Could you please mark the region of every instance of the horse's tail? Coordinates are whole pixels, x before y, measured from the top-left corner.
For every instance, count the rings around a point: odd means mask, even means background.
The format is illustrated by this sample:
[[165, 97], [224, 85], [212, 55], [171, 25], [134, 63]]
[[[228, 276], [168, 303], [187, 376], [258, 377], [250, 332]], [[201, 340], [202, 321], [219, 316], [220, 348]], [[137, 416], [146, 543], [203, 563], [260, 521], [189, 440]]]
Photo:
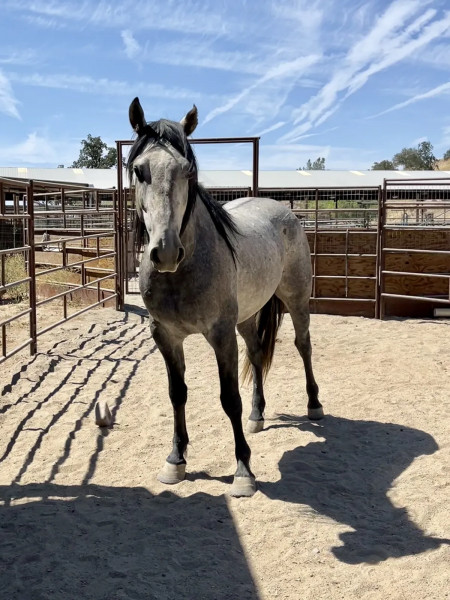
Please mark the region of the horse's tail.
[[[263, 379], [267, 376], [271, 366], [275, 350], [276, 336], [282, 322], [285, 310], [284, 304], [275, 294], [261, 309], [256, 316], [257, 333], [260, 341], [263, 355], [262, 367]], [[252, 366], [247, 354], [244, 361], [241, 378], [243, 382], [251, 382]]]

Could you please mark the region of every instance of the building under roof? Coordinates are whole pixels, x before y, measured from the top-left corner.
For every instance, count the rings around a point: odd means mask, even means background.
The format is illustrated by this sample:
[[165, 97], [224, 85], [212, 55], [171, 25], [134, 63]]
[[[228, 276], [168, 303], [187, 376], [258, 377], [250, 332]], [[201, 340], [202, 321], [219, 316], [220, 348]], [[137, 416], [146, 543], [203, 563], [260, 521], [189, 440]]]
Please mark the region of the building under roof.
[[[402, 180], [406, 183], [408, 179], [415, 180], [428, 180], [450, 178], [450, 171], [364, 171], [352, 170], [348, 171], [340, 170], [277, 170], [277, 171], [259, 171], [259, 188], [268, 190], [326, 188], [353, 188], [376, 187], [383, 184], [384, 179], [395, 179]], [[117, 187], [117, 169], [56, 168], [0, 167], [0, 177], [29, 180], [34, 180], [82, 185], [104, 189]], [[199, 180], [206, 188], [240, 189], [252, 187], [252, 171], [242, 170], [199, 170]], [[430, 181], [429, 189], [435, 189], [438, 182], [434, 184]], [[125, 169], [122, 176], [125, 183], [128, 179]]]

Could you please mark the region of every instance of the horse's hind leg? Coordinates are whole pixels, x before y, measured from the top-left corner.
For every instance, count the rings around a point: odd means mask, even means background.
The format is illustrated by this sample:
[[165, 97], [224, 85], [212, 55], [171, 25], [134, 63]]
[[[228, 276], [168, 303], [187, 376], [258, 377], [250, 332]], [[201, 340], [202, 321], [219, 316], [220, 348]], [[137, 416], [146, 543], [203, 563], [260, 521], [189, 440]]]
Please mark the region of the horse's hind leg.
[[[264, 418], [265, 400], [263, 390], [263, 353], [257, 330], [256, 321], [256, 316], [252, 316], [251, 318], [237, 325], [237, 329], [244, 340], [247, 348], [247, 358], [251, 366], [253, 378], [252, 408], [247, 425], [247, 433], [256, 433], [262, 430], [264, 426]], [[243, 377], [246, 378], [246, 372]]]
[[173, 446], [164, 466], [156, 478], [163, 483], [170, 484], [177, 484], [185, 478], [186, 461], [184, 456], [189, 442], [185, 419], [185, 406], [187, 399], [187, 387], [184, 381], [185, 365], [182, 339], [174, 339], [161, 324], [152, 323], [151, 330], [156, 344], [164, 358], [168, 375], [169, 387], [169, 393], [173, 408], [174, 418], [174, 427]]
[[303, 361], [304, 365], [306, 380], [306, 387], [308, 398], [307, 413], [309, 418], [316, 420], [323, 418], [324, 414], [323, 408], [318, 398], [319, 393], [319, 389], [314, 377], [312, 365], [312, 352], [309, 329], [310, 322], [309, 305], [309, 298], [300, 302], [293, 297], [288, 295], [281, 295], [277, 289], [277, 294], [283, 302], [291, 315], [292, 320], [295, 332], [295, 344]]

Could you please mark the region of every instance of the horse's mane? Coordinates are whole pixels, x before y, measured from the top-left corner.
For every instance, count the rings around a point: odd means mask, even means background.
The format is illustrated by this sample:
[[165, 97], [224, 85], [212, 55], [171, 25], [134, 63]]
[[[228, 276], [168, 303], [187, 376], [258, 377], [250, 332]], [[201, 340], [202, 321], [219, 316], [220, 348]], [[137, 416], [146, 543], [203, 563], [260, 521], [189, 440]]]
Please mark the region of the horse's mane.
[[[131, 186], [133, 175], [133, 161], [142, 154], [149, 144], [169, 145], [176, 149], [189, 163], [188, 177], [189, 181], [188, 192], [188, 199], [180, 233], [182, 234], [194, 209], [197, 197], [199, 197], [205, 206], [218, 233], [224, 240], [232, 255], [234, 261], [236, 264], [236, 252], [234, 242], [234, 238], [239, 231], [232, 217], [207, 191], [198, 181], [198, 170], [195, 155], [181, 124], [170, 120], [162, 119], [158, 121], [148, 123], [133, 145], [128, 156], [127, 167]], [[144, 224], [139, 215], [140, 210], [136, 210], [136, 242], [138, 252], [148, 240], [148, 234]], [[136, 208], [140, 208], [137, 203]]]

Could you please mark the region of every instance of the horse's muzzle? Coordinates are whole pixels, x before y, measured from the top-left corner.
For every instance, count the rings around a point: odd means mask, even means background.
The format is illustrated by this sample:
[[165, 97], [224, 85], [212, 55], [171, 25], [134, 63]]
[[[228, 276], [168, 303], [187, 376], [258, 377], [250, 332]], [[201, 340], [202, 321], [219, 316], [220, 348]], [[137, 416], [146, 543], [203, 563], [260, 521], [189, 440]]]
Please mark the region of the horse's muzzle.
[[179, 265], [185, 257], [185, 251], [180, 242], [179, 245], [165, 245], [161, 243], [154, 247], [150, 251], [150, 260], [154, 268], [161, 273], [168, 272], [173, 273], [177, 270]]

